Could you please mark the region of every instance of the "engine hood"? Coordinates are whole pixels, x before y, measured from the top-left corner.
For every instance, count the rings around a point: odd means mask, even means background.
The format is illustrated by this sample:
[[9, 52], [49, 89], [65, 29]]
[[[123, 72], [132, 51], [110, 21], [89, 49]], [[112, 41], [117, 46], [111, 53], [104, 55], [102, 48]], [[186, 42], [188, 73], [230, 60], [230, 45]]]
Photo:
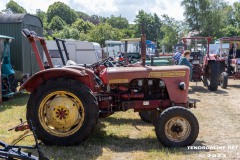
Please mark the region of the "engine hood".
[[185, 66], [146, 66], [144, 67], [109, 67], [102, 71], [101, 75], [100, 76], [104, 83], [107, 84], [122, 84], [132, 82], [130, 81], [134, 79], [145, 78], [157, 78], [165, 80], [170, 79], [180, 79], [185, 80], [183, 81], [189, 80], [189, 71], [190, 73], [189, 67]]

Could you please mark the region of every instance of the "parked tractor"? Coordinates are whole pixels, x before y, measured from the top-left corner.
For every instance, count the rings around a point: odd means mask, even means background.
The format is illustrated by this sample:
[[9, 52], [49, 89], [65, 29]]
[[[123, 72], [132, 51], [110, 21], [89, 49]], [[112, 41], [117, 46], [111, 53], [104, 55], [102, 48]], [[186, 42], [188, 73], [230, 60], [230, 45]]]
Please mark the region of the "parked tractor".
[[[220, 57], [227, 56], [225, 66], [224, 65], [225, 72], [222, 73], [220, 77], [220, 84], [222, 88], [227, 88], [229, 78], [234, 79], [240, 79], [240, 50], [239, 46], [240, 42], [240, 37], [222, 37], [224, 38], [220, 38]], [[224, 42], [229, 42], [229, 44], [230, 44], [228, 53], [224, 53], [222, 47], [222, 43]]]
[[17, 86], [17, 82], [15, 78], [15, 72], [11, 63], [10, 52], [10, 45], [11, 41], [15, 38], [11, 37], [2, 35], [0, 35], [0, 48], [1, 66], [1, 73], [2, 95], [1, 99], [4, 98], [2, 99], [6, 100], [10, 98], [15, 94]]
[[210, 37], [191, 37], [189, 38], [183, 38], [183, 41], [186, 45], [186, 42], [188, 39], [193, 40], [206, 40], [207, 42], [207, 49], [206, 54], [198, 50], [192, 51], [190, 55], [190, 61], [193, 67], [192, 80], [194, 82], [198, 82], [202, 81], [204, 85], [205, 86], [211, 91], [216, 91], [220, 82], [220, 75], [224, 72], [225, 60], [225, 59], [213, 54], [209, 54], [209, 43], [211, 42], [212, 38]]
[[[34, 32], [24, 29], [22, 33], [31, 43], [41, 71], [35, 74], [22, 85], [20, 90], [25, 89], [31, 93], [27, 105], [27, 119], [31, 119], [36, 129], [37, 137], [44, 143], [48, 145], [61, 145], [65, 146], [74, 145], [81, 143], [89, 137], [95, 128], [99, 118], [105, 118], [119, 111], [125, 111], [132, 109], [136, 112], [146, 113], [145, 115], [155, 127], [155, 131], [158, 139], [164, 146], [173, 147], [184, 147], [193, 144], [198, 136], [199, 128], [198, 122], [195, 116], [190, 112], [190, 108], [196, 107], [195, 102], [188, 99], [189, 76], [190, 72], [188, 67], [184, 66], [151, 66], [131, 67], [106, 67], [102, 65], [106, 60], [93, 64], [89, 68], [71, 65], [60, 68], [52, 68], [52, 64], [47, 51], [44, 38], [37, 36]], [[40, 41], [44, 49], [46, 56], [49, 60], [50, 68], [45, 70], [41, 61], [35, 41]], [[142, 60], [145, 61], [146, 53], [143, 48], [142, 53]], [[142, 35], [142, 44], [145, 44], [145, 35]]]

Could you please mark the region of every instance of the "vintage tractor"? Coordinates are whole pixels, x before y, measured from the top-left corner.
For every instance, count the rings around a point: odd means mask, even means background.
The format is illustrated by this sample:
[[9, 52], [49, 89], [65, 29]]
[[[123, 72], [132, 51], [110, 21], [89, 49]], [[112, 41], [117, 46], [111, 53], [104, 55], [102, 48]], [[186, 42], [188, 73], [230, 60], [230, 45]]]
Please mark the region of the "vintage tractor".
[[6, 100], [10, 98], [15, 94], [17, 86], [17, 82], [15, 78], [15, 72], [11, 63], [10, 52], [10, 45], [11, 41], [15, 38], [11, 37], [0, 35], [0, 48], [1, 66], [1, 75], [2, 93], [2, 98]]
[[192, 81], [197, 82], [203, 81], [204, 86], [205, 86], [211, 91], [216, 91], [220, 82], [220, 75], [224, 72], [225, 60], [225, 59], [213, 54], [209, 54], [209, 43], [211, 42], [212, 38], [210, 37], [192, 37], [188, 38], [183, 38], [183, 41], [186, 45], [186, 42], [188, 39], [193, 40], [206, 40], [207, 42], [207, 51], [205, 55], [200, 51], [196, 50], [190, 53], [190, 61], [193, 67], [192, 80]]
[[[240, 37], [224, 37], [219, 39], [220, 41], [220, 57], [227, 56], [225, 66], [224, 65], [225, 72], [222, 73], [220, 77], [220, 84], [222, 88], [227, 88], [229, 78], [234, 79], [240, 79], [240, 50], [239, 46], [240, 42]], [[229, 47], [229, 52], [224, 54], [223, 52], [222, 45], [223, 42], [229, 42], [230, 46]]]
[[[194, 143], [198, 135], [199, 127], [196, 117], [190, 112], [189, 108], [196, 107], [195, 102], [188, 99], [189, 76], [189, 68], [185, 66], [161, 66], [121, 67], [108, 67], [102, 66], [102, 62], [95, 63], [89, 68], [71, 65], [60, 68], [52, 68], [52, 64], [46, 48], [45, 41], [42, 37], [38, 37], [34, 32], [24, 29], [22, 33], [31, 43], [41, 71], [35, 74], [22, 85], [20, 90], [25, 89], [31, 93], [27, 105], [27, 119], [31, 119], [36, 129], [37, 137], [46, 144], [51, 145], [62, 145], [66, 146], [79, 144], [89, 137], [97, 124], [99, 118], [105, 118], [116, 112], [131, 109], [137, 112], [146, 112], [151, 114], [146, 114], [155, 127], [155, 131], [158, 139], [164, 146], [175, 147], [181, 147], [188, 146]], [[51, 68], [45, 70], [41, 61], [36, 45], [36, 41], [40, 41], [43, 47]], [[143, 49], [142, 56], [143, 62], [145, 59], [145, 54]], [[142, 41], [144, 45], [145, 36], [142, 34]]]

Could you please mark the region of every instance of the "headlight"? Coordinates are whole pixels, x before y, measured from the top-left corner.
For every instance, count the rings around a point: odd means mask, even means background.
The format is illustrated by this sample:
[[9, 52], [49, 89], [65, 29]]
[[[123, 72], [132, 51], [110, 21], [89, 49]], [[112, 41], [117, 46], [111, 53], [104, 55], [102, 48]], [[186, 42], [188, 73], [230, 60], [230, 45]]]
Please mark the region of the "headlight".
[[178, 87], [179, 87], [180, 90], [186, 90], [186, 86], [185, 82], [181, 82]]

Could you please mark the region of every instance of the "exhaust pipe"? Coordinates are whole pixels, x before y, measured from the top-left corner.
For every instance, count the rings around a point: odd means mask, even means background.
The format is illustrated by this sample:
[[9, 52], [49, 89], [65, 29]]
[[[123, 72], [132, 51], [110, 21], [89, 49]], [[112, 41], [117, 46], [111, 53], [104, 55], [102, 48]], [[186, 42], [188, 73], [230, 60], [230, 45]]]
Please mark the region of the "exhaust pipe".
[[142, 28], [141, 43], [141, 53], [142, 65], [145, 66], [146, 56], [146, 36], [144, 32], [144, 25], [142, 22]]

